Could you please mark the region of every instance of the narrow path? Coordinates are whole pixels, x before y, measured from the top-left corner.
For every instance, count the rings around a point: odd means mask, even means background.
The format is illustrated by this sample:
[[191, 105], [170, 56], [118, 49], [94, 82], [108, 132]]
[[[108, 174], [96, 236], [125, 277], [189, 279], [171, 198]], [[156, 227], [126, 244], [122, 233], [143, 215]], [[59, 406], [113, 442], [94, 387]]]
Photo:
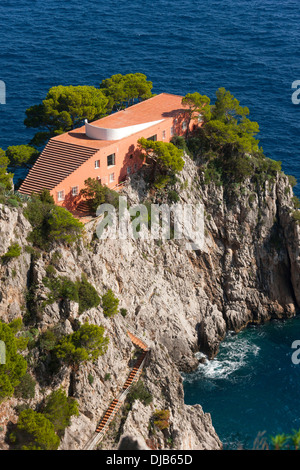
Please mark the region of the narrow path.
[[94, 434], [91, 439], [87, 442], [83, 448], [83, 450], [92, 450], [97, 446], [104, 436], [111, 422], [119, 410], [127, 395], [130, 389], [138, 380], [142, 372], [146, 357], [149, 351], [148, 346], [139, 338], [130, 332], [128, 330], [127, 333], [131, 340], [133, 344], [142, 350], [141, 354], [139, 355], [138, 359], [130, 373], [126, 381], [123, 386], [122, 390], [118, 397], [113, 400], [110, 404], [108, 408], [103, 417], [98, 424]]

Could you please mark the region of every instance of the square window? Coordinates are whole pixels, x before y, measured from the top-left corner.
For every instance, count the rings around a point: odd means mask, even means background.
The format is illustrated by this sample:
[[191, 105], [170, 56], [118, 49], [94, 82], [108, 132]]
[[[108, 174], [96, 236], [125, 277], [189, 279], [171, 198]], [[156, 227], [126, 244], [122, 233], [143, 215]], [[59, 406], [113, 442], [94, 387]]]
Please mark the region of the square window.
[[107, 156], [107, 165], [108, 167], [111, 166], [115, 165], [115, 153], [112, 154]]
[[112, 182], [114, 182], [115, 178], [114, 172], [113, 174], [112, 172], [109, 176], [109, 180], [110, 184]]
[[95, 163], [95, 169], [101, 168], [100, 167], [100, 160], [96, 160]]
[[62, 191], [58, 191], [57, 196], [58, 201], [63, 201], [65, 198], [64, 190], [60, 190]]
[[79, 187], [77, 186], [73, 187], [72, 188], [72, 196], [77, 196], [79, 193]]

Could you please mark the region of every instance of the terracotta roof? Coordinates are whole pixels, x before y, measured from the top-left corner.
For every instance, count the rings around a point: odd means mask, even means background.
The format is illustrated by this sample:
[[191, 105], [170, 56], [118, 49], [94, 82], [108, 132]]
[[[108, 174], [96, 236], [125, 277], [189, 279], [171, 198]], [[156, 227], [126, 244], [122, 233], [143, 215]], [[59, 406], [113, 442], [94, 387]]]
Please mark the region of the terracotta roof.
[[24, 194], [30, 194], [33, 192], [38, 192], [44, 189], [52, 189], [97, 152], [97, 149], [75, 145], [70, 143], [61, 142], [54, 139], [51, 139], [32, 168], [29, 172], [25, 180], [20, 187], [19, 191]]
[[[136, 125], [153, 121], [175, 117], [178, 112], [187, 110], [181, 106], [182, 96], [165, 93], [163, 93], [129, 107], [124, 110], [114, 113], [103, 118], [92, 122], [93, 126], [97, 126], [107, 128], [118, 128]], [[102, 140], [95, 140], [86, 136], [85, 131], [85, 126], [81, 127], [53, 138], [55, 140], [63, 141], [100, 149], [109, 145], [114, 141]]]
[[93, 122], [93, 125], [99, 125], [99, 127], [116, 128], [130, 126], [163, 119], [171, 116], [175, 116], [177, 111], [181, 110], [185, 110], [181, 104], [182, 96], [165, 93], [163, 93], [129, 107], [122, 111], [115, 113]]
[[[81, 127], [52, 138], [50, 140], [18, 190], [24, 194], [30, 194], [45, 189], [52, 189], [90, 158], [100, 149], [109, 145], [114, 141], [102, 140], [95, 140], [86, 136], [85, 131], [85, 126]], [[168, 118], [175, 117], [177, 113], [183, 110], [181, 104], [182, 96], [162, 93], [116, 113], [110, 115], [96, 121], [92, 122], [92, 125], [107, 128], [119, 128]]]

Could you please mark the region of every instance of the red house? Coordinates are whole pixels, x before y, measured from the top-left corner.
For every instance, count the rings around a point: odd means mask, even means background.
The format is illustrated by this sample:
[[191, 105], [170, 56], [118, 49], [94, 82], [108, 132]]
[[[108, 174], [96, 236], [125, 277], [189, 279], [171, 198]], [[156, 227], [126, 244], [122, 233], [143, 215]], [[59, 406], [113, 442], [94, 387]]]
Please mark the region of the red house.
[[127, 176], [137, 171], [143, 164], [137, 145], [138, 139], [143, 138], [169, 142], [173, 135], [183, 135], [186, 131], [188, 123], [187, 116], [187, 110], [181, 104], [182, 96], [163, 93], [130, 107], [91, 123], [85, 122], [84, 126], [55, 137], [51, 138], [19, 189], [20, 193], [29, 195], [33, 192], [38, 192], [44, 189], [48, 189], [53, 197], [56, 204], [61, 205], [72, 211], [78, 206], [81, 198], [79, 194], [84, 185], [84, 181], [89, 177], [98, 179], [100, 183], [113, 189], [125, 180]]

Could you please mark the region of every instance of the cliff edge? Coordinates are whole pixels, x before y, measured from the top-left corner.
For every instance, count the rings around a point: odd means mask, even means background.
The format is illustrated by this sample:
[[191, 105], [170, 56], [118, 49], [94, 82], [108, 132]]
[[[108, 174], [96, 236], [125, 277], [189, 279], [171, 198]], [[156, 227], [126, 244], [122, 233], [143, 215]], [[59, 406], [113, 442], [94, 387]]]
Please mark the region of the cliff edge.
[[[128, 330], [140, 337], [151, 348], [142, 375], [142, 381], [154, 400], [146, 405], [138, 398], [129, 406], [124, 405], [99, 446], [103, 449], [116, 449], [128, 439], [137, 442], [137, 448], [154, 449], [221, 449], [222, 445], [215, 431], [209, 413], [204, 413], [200, 405], [185, 406], [181, 372], [191, 372], [199, 366], [196, 352], [201, 351], [210, 359], [217, 355], [220, 343], [229, 330], [239, 331], [251, 323], [262, 323], [273, 318], [287, 318], [295, 315], [300, 305], [300, 228], [293, 216], [294, 206], [292, 189], [287, 176], [278, 173], [276, 178], [258, 187], [249, 180], [229, 192], [221, 185], [203, 183], [203, 176], [195, 162], [185, 155], [185, 165], [177, 180], [175, 188], [180, 197], [180, 202], [194, 204], [201, 201], [205, 209], [205, 244], [202, 250], [185, 250], [179, 240], [99, 240], [95, 234], [99, 219], [93, 219], [85, 225], [85, 236], [74, 249], [59, 244], [49, 251], [41, 252], [39, 257], [24, 249], [31, 227], [21, 209], [0, 205], [2, 252], [5, 253], [12, 242], [17, 241], [22, 247], [22, 255], [1, 266], [0, 307], [1, 321], [9, 322], [20, 317], [26, 320], [26, 305], [29, 292], [34, 292], [32, 311], [26, 329], [36, 328], [36, 335], [57, 327], [61, 334], [69, 334], [85, 322], [104, 326], [109, 343], [107, 352], [95, 361], [81, 366], [75, 371], [66, 365], [49, 377], [47, 361], [34, 344], [30, 352], [30, 372], [36, 379], [36, 396], [28, 401], [14, 397], [0, 404], [0, 421], [3, 441], [9, 423], [17, 422], [16, 404], [26, 404], [35, 409], [51, 391], [61, 387], [79, 402], [79, 416], [73, 418], [61, 441], [60, 449], [81, 449], [94, 432], [97, 424], [113, 398], [119, 393], [134, 364], [135, 348], [130, 339]], [[62, 299], [45, 305], [49, 292], [43, 281], [55, 257], [55, 275], [66, 277], [74, 282], [84, 274], [100, 295], [111, 289], [118, 298], [127, 316], [118, 315], [106, 318], [100, 305], [80, 313], [76, 302]], [[148, 201], [164, 203], [166, 195], [160, 193], [160, 199], [149, 190], [144, 178], [137, 174], [130, 178], [121, 192], [131, 205]], [[156, 410], [169, 410], [167, 426], [162, 429], [153, 425], [153, 416]], [[10, 448], [7, 443], [2, 443], [2, 449]]]

